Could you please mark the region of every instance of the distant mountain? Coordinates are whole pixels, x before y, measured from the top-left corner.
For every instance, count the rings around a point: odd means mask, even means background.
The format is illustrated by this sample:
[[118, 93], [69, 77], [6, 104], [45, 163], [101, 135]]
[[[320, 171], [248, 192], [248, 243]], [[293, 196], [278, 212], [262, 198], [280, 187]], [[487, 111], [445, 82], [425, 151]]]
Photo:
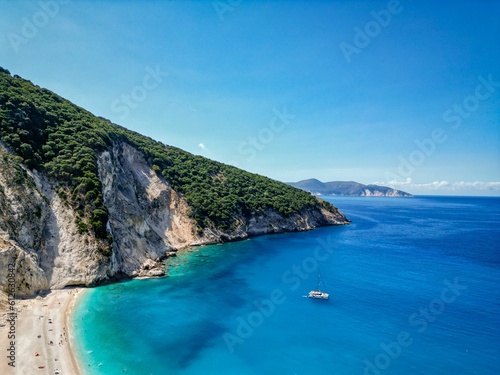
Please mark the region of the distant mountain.
[[379, 196], [402, 197], [412, 197], [413, 195], [406, 192], [388, 187], [375, 185], [366, 185], [352, 181], [333, 181], [324, 183], [316, 179], [308, 179], [293, 183], [289, 183], [290, 185], [309, 192], [315, 195], [344, 196]]

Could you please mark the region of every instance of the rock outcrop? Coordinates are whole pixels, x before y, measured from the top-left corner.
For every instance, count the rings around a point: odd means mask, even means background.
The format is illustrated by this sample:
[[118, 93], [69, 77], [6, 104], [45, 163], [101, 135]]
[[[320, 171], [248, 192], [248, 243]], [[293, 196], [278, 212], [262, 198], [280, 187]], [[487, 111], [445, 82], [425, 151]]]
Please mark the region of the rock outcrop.
[[41, 290], [52, 288], [60, 288], [70, 285], [89, 285], [108, 278], [105, 272], [107, 259], [98, 253], [95, 239], [91, 234], [81, 235], [77, 229], [74, 212], [69, 206], [64, 204], [52, 185], [46, 179], [35, 171], [31, 172], [17, 162], [15, 157], [2, 148], [0, 154], [0, 285], [5, 292], [7, 286], [6, 277], [9, 265], [15, 265], [16, 296], [30, 296]]
[[8, 282], [7, 280], [12, 268], [16, 270], [14, 274], [16, 289], [16, 295], [29, 295], [48, 287], [48, 282], [45, 274], [40, 266], [39, 252], [43, 239], [44, 224], [48, 216], [49, 208], [47, 200], [36, 186], [30, 174], [4, 148], [0, 146], [0, 284], [2, 290], [7, 291]]
[[207, 242], [204, 238], [197, 235], [196, 225], [193, 220], [189, 218], [189, 208], [185, 200], [151, 169], [141, 153], [126, 143], [118, 143], [111, 150], [103, 153], [98, 159], [99, 175], [103, 185], [104, 204], [108, 208], [109, 214], [108, 228], [114, 238], [112, 260], [110, 270], [112, 274], [122, 273], [128, 276], [135, 276], [146, 267], [150, 269], [150, 260], [157, 261], [165, 257], [168, 252], [175, 249]]

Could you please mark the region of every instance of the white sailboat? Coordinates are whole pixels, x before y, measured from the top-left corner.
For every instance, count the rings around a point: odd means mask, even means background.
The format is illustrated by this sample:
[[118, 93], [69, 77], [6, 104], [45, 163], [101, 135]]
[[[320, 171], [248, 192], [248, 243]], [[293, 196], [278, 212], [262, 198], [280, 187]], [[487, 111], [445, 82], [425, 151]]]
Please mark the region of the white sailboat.
[[[317, 289], [309, 291], [308, 298], [321, 299], [329, 299], [329, 294], [323, 291], [321, 291], [321, 276], [319, 270], [318, 271], [318, 285]], [[325, 285], [325, 289], [326, 291], [326, 287]]]

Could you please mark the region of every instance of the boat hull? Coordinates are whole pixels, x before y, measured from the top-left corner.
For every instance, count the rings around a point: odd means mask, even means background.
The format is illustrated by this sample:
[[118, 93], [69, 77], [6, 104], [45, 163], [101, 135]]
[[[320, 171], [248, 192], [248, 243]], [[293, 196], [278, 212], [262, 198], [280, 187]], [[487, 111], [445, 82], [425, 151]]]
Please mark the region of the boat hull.
[[319, 299], [329, 299], [329, 295], [330, 294], [319, 291], [312, 291], [308, 293], [308, 298]]

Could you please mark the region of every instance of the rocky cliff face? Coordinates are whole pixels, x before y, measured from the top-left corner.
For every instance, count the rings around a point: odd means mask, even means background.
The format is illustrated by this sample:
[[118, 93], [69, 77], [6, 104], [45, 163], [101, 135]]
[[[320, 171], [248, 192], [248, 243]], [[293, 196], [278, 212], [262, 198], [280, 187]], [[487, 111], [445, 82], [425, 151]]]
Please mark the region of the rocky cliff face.
[[109, 212], [109, 230], [114, 238], [110, 269], [111, 274], [123, 273], [128, 276], [142, 275], [141, 271], [152, 271], [158, 275], [157, 265], [162, 268], [162, 263], [151, 263], [160, 261], [170, 251], [190, 245], [205, 243], [208, 239], [201, 237], [197, 234], [196, 225], [189, 217], [189, 208], [184, 199], [177, 193], [149, 167], [142, 154], [124, 142], [116, 145], [110, 150], [103, 153], [98, 159], [99, 175], [103, 185], [104, 203]]
[[3, 290], [7, 290], [9, 270], [13, 268], [17, 270], [14, 275], [16, 290], [19, 295], [30, 295], [37, 291], [48, 287], [47, 279], [39, 264], [39, 251], [42, 241], [44, 223], [48, 215], [48, 202], [34, 184], [27, 172], [17, 163], [15, 159], [0, 147], [0, 284]]
[[75, 212], [62, 202], [53, 185], [35, 171], [29, 171], [16, 161], [17, 160], [2, 148], [0, 155], [0, 288], [6, 291], [8, 266], [15, 265], [16, 296], [28, 296], [49, 288], [61, 288], [68, 285], [88, 285], [106, 279], [106, 258], [99, 254], [96, 241], [90, 234], [80, 235], [75, 222]]
[[365, 196], [370, 197], [368, 196], [381, 197], [411, 197], [411, 195], [402, 191], [390, 188], [384, 187], [384, 189], [383, 190], [376, 186], [371, 186], [368, 188], [364, 188], [360, 195], [361, 196]]
[[100, 250], [101, 242], [88, 232], [81, 233], [76, 223], [76, 213], [56, 191], [56, 186], [42, 174], [27, 170], [5, 148], [0, 150], [0, 290], [7, 291], [7, 272], [9, 264], [14, 264], [16, 269], [15, 283], [17, 296], [28, 296], [49, 288], [62, 288], [69, 285], [93, 285], [113, 278], [143, 276], [158, 276], [164, 274], [163, 259], [170, 253], [182, 247], [242, 239], [255, 235], [288, 231], [308, 230], [323, 225], [344, 224], [348, 222], [342, 213], [319, 209], [304, 210], [287, 217], [273, 210], [268, 210], [257, 216], [237, 218], [237, 227], [226, 231], [215, 228], [206, 228], [201, 232], [190, 215], [190, 208], [182, 195], [177, 192], [149, 166], [141, 152], [126, 143], [118, 142], [110, 149], [100, 154], [97, 161], [100, 179], [102, 183], [104, 202], [109, 214], [108, 230], [113, 239], [111, 256], [105, 256]]

